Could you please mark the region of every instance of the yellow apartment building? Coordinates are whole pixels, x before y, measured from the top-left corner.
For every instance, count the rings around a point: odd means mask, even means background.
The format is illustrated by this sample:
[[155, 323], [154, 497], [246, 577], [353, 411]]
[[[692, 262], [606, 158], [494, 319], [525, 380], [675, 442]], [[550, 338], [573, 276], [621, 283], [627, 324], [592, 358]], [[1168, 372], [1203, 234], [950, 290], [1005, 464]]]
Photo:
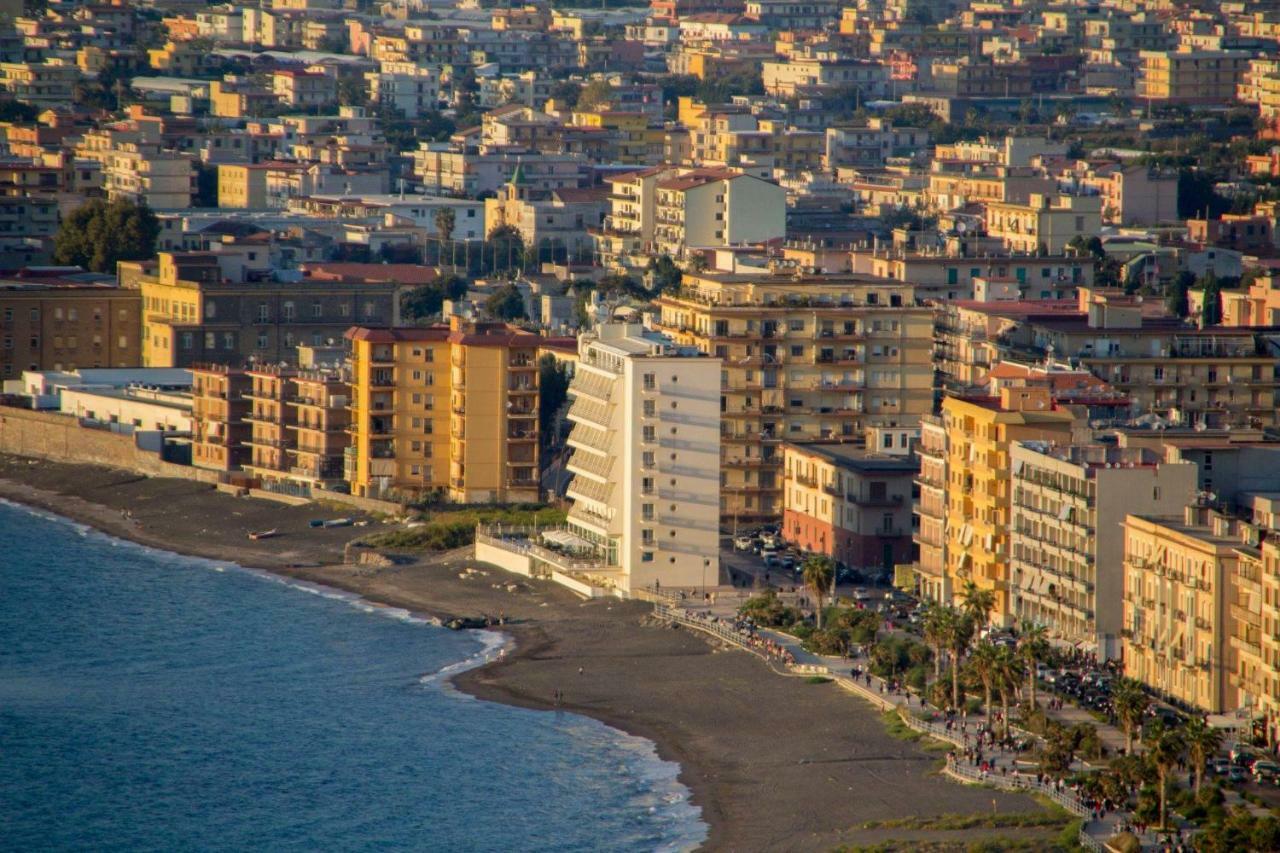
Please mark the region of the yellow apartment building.
[[726, 521], [779, 521], [783, 510], [780, 443], [784, 440], [849, 439], [861, 435], [867, 426], [913, 426], [933, 408], [932, 309], [916, 304], [911, 284], [855, 275], [729, 274], [717, 273], [686, 273], [681, 291], [656, 300], [661, 313], [659, 328], [679, 345], [691, 345], [722, 360], [721, 421], [721, 516]]
[[253, 386], [252, 380], [244, 371], [220, 365], [191, 367], [193, 407], [192, 462], [193, 466], [227, 473], [241, 469], [250, 456], [249, 440], [252, 426], [245, 418], [250, 409], [250, 401], [246, 395], [251, 393]]
[[1004, 388], [999, 397], [945, 397], [942, 406], [942, 419], [946, 434], [946, 516], [944, 546], [945, 578], [938, 586], [957, 596], [967, 580], [995, 593], [996, 603], [991, 615], [992, 624], [1008, 625], [1014, 615], [1010, 593], [1011, 479], [1010, 448], [1014, 441], [1070, 442], [1077, 419], [1073, 413], [1055, 408], [1047, 388]]
[[1152, 101], [1194, 104], [1229, 103], [1235, 99], [1238, 87], [1250, 69], [1251, 54], [1247, 51], [1220, 50], [1199, 50], [1180, 46], [1177, 50], [1157, 51], [1140, 51], [1136, 88], [1138, 98]]
[[348, 452], [347, 473], [353, 493], [372, 497], [391, 492], [420, 495], [437, 494], [457, 503], [532, 502], [539, 499], [538, 422], [538, 350], [549, 341], [515, 327], [497, 323], [468, 323], [454, 317], [451, 326], [388, 329], [356, 328], [349, 331], [351, 391], [351, 448]]
[[1237, 708], [1237, 688], [1232, 678], [1236, 671], [1230, 637], [1237, 634], [1237, 614], [1249, 619], [1234, 599], [1242, 540], [1234, 520], [1204, 506], [1187, 506], [1184, 517], [1125, 516], [1124, 586], [1122, 648], [1126, 674], [1163, 696], [1205, 713], [1214, 714]]

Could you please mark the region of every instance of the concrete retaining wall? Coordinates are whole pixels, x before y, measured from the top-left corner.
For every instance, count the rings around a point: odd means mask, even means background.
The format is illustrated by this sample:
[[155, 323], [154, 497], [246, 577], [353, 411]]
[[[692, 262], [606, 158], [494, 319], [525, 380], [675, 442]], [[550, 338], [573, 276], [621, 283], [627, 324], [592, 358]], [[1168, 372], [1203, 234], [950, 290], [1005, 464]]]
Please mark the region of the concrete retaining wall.
[[507, 571], [525, 576], [532, 576], [532, 561], [528, 555], [499, 547], [477, 539], [475, 546], [475, 557], [477, 561], [493, 564]]
[[147, 476], [178, 478], [213, 484], [218, 482], [217, 472], [166, 462], [157, 455], [137, 448], [133, 436], [108, 431], [81, 427], [76, 418], [23, 409], [0, 407], [0, 452], [61, 462], [76, 462], [101, 465], [127, 470]]
[[402, 505], [394, 502], [361, 497], [345, 493], [318, 488], [312, 488], [313, 499], [330, 501], [353, 507], [369, 513], [377, 513], [398, 516], [403, 514], [406, 509]]

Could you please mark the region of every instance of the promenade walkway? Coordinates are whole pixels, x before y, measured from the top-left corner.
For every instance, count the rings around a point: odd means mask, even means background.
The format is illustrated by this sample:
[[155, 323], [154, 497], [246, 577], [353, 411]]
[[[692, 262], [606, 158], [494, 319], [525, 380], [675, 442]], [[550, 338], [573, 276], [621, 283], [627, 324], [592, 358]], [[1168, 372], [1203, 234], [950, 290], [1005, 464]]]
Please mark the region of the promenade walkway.
[[[1085, 850], [1102, 852], [1107, 840], [1120, 830], [1122, 817], [1115, 812], [1098, 818], [1090, 807], [1071, 789], [1036, 779], [1035, 773], [1021, 772], [1012, 758], [1006, 765], [1006, 774], [986, 772], [963, 757], [968, 745], [966, 732], [923, 717], [935, 713], [922, 704], [920, 698], [893, 692], [884, 680], [869, 674], [855, 680], [849, 672], [851, 664], [842, 659], [824, 658], [804, 650], [797, 639], [789, 635], [766, 629], [751, 631], [734, 627], [736, 620], [704, 609], [690, 610], [669, 601], [655, 601], [655, 616], [694, 629], [741, 648], [764, 659], [776, 672], [797, 676], [821, 675], [830, 678], [841, 687], [865, 700], [881, 712], [896, 712], [906, 725], [916, 731], [954, 746], [957, 750], [949, 755], [945, 773], [961, 783], [987, 785], [1001, 790], [1030, 792], [1043, 795], [1074, 815], [1085, 819], [1078, 836]], [[1158, 847], [1158, 840], [1148, 834], [1152, 848]]]

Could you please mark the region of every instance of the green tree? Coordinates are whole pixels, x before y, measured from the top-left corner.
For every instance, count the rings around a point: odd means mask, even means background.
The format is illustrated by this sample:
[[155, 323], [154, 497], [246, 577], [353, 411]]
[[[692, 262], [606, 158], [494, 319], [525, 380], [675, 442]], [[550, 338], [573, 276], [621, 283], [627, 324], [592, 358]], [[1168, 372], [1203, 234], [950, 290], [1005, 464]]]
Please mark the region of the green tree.
[[1185, 752], [1185, 747], [1180, 730], [1165, 727], [1157, 722], [1150, 728], [1146, 757], [1156, 771], [1159, 797], [1159, 826], [1163, 828], [1167, 825], [1169, 775], [1182, 760]]
[[595, 79], [584, 85], [578, 93], [576, 104], [576, 109], [580, 111], [593, 111], [608, 105], [613, 97], [613, 88], [609, 81], [604, 79]]
[[1150, 699], [1138, 681], [1128, 678], [1121, 678], [1115, 684], [1112, 695], [1113, 705], [1117, 717], [1125, 734], [1125, 753], [1131, 755], [1134, 737], [1140, 727], [1150, 705]]
[[157, 217], [147, 206], [124, 200], [109, 203], [100, 199], [94, 199], [70, 212], [57, 234], [54, 243], [54, 261], [59, 264], [78, 265], [95, 272], [115, 274], [118, 261], [149, 259], [153, 257], [160, 227]]
[[952, 708], [956, 710], [960, 710], [960, 669], [963, 658], [969, 648], [975, 633], [975, 622], [961, 610], [955, 612], [957, 617], [949, 621], [948, 626], [949, 634], [948, 643], [951, 661], [951, 674]]
[[568, 368], [552, 355], [548, 353], [539, 360], [539, 433], [544, 443], [550, 444], [554, 438], [552, 433], [557, 413], [566, 400], [569, 381]]
[[804, 585], [813, 592], [817, 603], [816, 614], [816, 622], [818, 629], [822, 628], [822, 618], [824, 596], [832, 587], [835, 576], [834, 563], [828, 556], [817, 554], [813, 554], [806, 559], [803, 565], [802, 574]]
[[677, 291], [682, 281], [683, 273], [668, 254], [664, 254], [659, 257], [651, 260], [648, 266], [648, 271], [652, 273], [656, 289], [661, 293]]
[[1201, 716], [1193, 716], [1184, 727], [1182, 733], [1188, 756], [1193, 768], [1194, 780], [1194, 790], [1198, 795], [1201, 790], [1206, 761], [1220, 749], [1224, 740], [1222, 731], [1207, 725]]
[[1005, 646], [999, 646], [996, 653], [994, 671], [996, 688], [1000, 697], [1003, 727], [1003, 737], [1008, 739], [1010, 728], [1010, 697], [1017, 689], [1021, 681], [1023, 673], [1022, 663], [1015, 649]]
[[489, 234], [483, 252], [485, 259], [492, 262], [488, 268], [492, 271], [523, 269], [525, 249], [522, 237], [518, 229], [510, 225], [501, 225], [495, 227]]
[[995, 608], [996, 600], [994, 591], [980, 588], [970, 579], [964, 583], [961, 594], [963, 612], [977, 625], [985, 625], [989, 620], [991, 611]]
[[459, 299], [467, 292], [468, 282], [465, 278], [455, 275], [441, 277], [434, 281], [406, 292], [401, 296], [401, 314], [407, 320], [423, 320], [436, 316], [441, 312], [444, 299]]
[[997, 682], [999, 663], [999, 652], [995, 645], [987, 641], [983, 641], [978, 643], [970, 654], [967, 666], [970, 672], [982, 685], [984, 696], [984, 708], [985, 720], [988, 730], [992, 725], [992, 695]]
[[936, 603], [930, 603], [925, 607], [922, 619], [922, 630], [925, 641], [934, 651], [935, 680], [940, 680], [943, 654], [948, 649], [955, 622], [961, 617], [953, 607]]
[[512, 282], [501, 287], [488, 297], [485, 304], [485, 311], [494, 318], [506, 321], [510, 321], [527, 319], [524, 299], [519, 289]]
[[1028, 684], [1028, 707], [1033, 710], [1037, 707], [1036, 693], [1037, 685], [1036, 669], [1038, 664], [1047, 658], [1049, 650], [1048, 632], [1045, 626], [1023, 621], [1017, 645], [1017, 652], [1025, 668]]
[[1175, 316], [1186, 318], [1190, 312], [1188, 294], [1191, 285], [1195, 280], [1193, 275], [1186, 271], [1181, 271], [1172, 283], [1166, 297], [1165, 303], [1168, 311]]
[[[449, 243], [452, 250], [452, 234], [456, 226], [456, 213], [451, 207], [440, 207], [434, 212], [433, 221], [441, 249], [439, 254], [443, 256], [443, 247], [445, 243]], [[453, 254], [451, 250], [451, 263], [453, 259]]]
[[1211, 269], [1198, 282], [1203, 292], [1201, 319], [1202, 325], [1207, 327], [1220, 324], [1222, 320], [1222, 314], [1221, 283]]

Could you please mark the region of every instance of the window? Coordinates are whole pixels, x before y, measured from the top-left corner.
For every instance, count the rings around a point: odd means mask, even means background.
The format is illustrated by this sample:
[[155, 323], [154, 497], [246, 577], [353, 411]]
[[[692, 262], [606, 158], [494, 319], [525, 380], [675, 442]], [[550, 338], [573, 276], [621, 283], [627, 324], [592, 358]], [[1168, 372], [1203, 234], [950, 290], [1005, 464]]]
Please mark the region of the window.
[[264, 351], [269, 345], [268, 335], [264, 331], [257, 334], [257, 348]]
[[791, 331], [804, 331], [805, 323], [803, 319], [790, 319], [788, 322], [788, 329]]
[[375, 316], [375, 303], [371, 302], [364, 302], [364, 314], [365, 318], [371, 318]]
[[643, 426], [643, 441], [651, 443], [656, 440], [656, 432], [655, 427], [651, 425]]
[[653, 417], [656, 413], [656, 401], [652, 399], [647, 399], [643, 401], [643, 415], [646, 417]]
[[212, 300], [207, 300], [205, 304], [205, 319], [212, 319], [217, 316], [216, 307], [216, 303]]
[[258, 322], [267, 322], [269, 319], [269, 308], [268, 304], [264, 302], [260, 302], [257, 307], [257, 318]]
[[655, 454], [651, 451], [645, 451], [642, 455], [642, 465], [645, 467], [653, 467], [655, 464]]
[[656, 375], [652, 373], [647, 373], [643, 375], [643, 389], [649, 391], [654, 390], [656, 386]]
[[321, 318], [323, 315], [323, 310], [322, 303], [318, 302], [312, 302], [312, 318]]
[[183, 332], [181, 336], [181, 348], [188, 351], [194, 347], [194, 334], [191, 332]]
[[654, 531], [651, 529], [642, 529], [642, 544], [645, 546], [652, 546], [654, 542]]
[[223, 332], [223, 350], [231, 351], [236, 348], [236, 337], [234, 332]]
[[792, 345], [790, 348], [790, 355], [793, 357], [804, 357], [804, 347], [801, 345]]
[[290, 301], [283, 302], [282, 311], [282, 316], [284, 320], [288, 322], [294, 320], [296, 315], [295, 306], [294, 302]]
[[647, 495], [654, 493], [655, 483], [654, 477], [646, 477], [642, 479], [642, 493]]
[[652, 521], [654, 518], [654, 504], [642, 504], [642, 520], [647, 521]]
[[216, 348], [216, 334], [212, 332], [206, 332], [204, 335], [204, 348], [207, 350], [212, 350]]
[[641, 554], [641, 562], [654, 562], [654, 556], [653, 552], [647, 551], [643, 551]]

